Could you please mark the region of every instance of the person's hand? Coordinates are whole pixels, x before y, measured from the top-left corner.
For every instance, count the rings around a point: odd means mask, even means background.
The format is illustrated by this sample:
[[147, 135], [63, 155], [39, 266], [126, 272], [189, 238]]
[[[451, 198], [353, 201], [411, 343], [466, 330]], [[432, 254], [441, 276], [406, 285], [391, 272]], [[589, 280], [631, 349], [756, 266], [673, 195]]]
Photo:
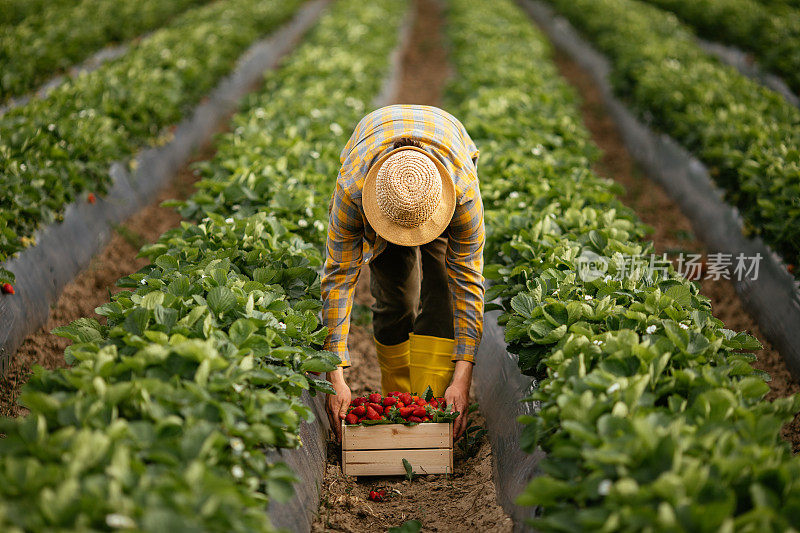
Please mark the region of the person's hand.
[[452, 405], [454, 410], [460, 413], [454, 422], [453, 427], [453, 433], [454, 439], [460, 438], [466, 428], [468, 411], [469, 393], [471, 384], [473, 363], [466, 361], [456, 361], [454, 374], [451, 383], [445, 391], [444, 397], [448, 407]]
[[342, 368], [339, 368], [327, 374], [327, 378], [336, 392], [328, 396], [326, 400], [326, 410], [331, 427], [334, 431], [337, 438], [337, 442], [341, 443], [342, 434], [341, 421], [345, 419], [348, 408], [351, 402], [351, 392], [349, 387], [345, 382]]

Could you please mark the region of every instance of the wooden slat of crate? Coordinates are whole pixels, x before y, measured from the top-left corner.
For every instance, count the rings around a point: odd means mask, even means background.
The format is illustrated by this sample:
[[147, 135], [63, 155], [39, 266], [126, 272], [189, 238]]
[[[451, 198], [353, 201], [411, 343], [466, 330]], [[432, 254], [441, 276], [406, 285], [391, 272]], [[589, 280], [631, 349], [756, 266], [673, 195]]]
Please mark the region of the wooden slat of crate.
[[452, 447], [452, 434], [451, 425], [447, 423], [425, 423], [415, 426], [407, 426], [400, 424], [365, 426], [343, 426], [342, 450], [381, 450], [402, 448], [404, 449], [443, 448]]
[[402, 459], [407, 459], [411, 464], [415, 474], [437, 474], [452, 473], [452, 449], [446, 448], [438, 448], [434, 449], [355, 450], [343, 451], [344, 458], [343, 465], [343, 474], [349, 476], [390, 475], [402, 475], [406, 474]]

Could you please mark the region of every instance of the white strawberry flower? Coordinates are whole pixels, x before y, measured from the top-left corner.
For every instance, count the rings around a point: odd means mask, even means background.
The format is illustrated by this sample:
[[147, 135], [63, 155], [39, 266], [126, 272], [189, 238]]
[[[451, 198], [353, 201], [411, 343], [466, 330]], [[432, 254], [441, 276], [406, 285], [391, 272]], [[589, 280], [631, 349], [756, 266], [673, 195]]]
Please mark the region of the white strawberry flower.
[[651, 325], [647, 327], [645, 331], [649, 334], [653, 334], [656, 330], [657, 329], [656, 325]]
[[590, 301], [594, 298], [592, 296], [587, 294], [588, 295], [584, 295], [584, 300], [586, 301]]
[[285, 323], [283, 322], [279, 322], [278, 325], [278, 329], [282, 331], [285, 331], [287, 327]]
[[685, 324], [681, 323], [679, 325], [681, 329], [688, 330], [689, 328], [689, 326]]
[[309, 225], [308, 221], [304, 219], [300, 219], [299, 221], [298, 219], [298, 226], [301, 228], [305, 228], [309, 226]]
[[608, 479], [603, 479], [598, 486], [598, 493], [603, 496], [605, 496], [609, 494], [612, 487], [612, 482]]
[[226, 217], [225, 222], [228, 224], [230, 224], [234, 222], [234, 219], [231, 217], [227, 218]]
[[140, 284], [142, 285], [146, 285], [147, 281], [146, 283], [146, 279], [142, 279], [141, 281], [140, 279]]
[[231, 449], [238, 455], [241, 454], [244, 450], [244, 442], [239, 438], [233, 438], [230, 442]]
[[314, 227], [317, 231], [322, 232], [325, 230], [325, 226], [323, 222], [319, 220], [315, 220], [313, 224]]
[[234, 465], [231, 470], [231, 473], [235, 479], [240, 479], [244, 476], [244, 472], [241, 466], [237, 465]]
[[344, 130], [343, 130], [342, 126], [335, 122], [332, 122], [330, 126], [330, 131], [336, 135], [342, 135]]
[[239, 394], [243, 392], [245, 388], [244, 385], [237, 383], [231, 385], [235, 392]]
[[113, 513], [106, 515], [105, 520], [107, 525], [111, 528], [118, 528], [135, 529], [137, 526], [136, 522], [131, 518], [125, 515], [116, 513]]
[[509, 198], [511, 199], [515, 199], [519, 197], [519, 193], [516, 191], [511, 191], [513, 192], [509, 193]]
[[613, 394], [614, 392], [619, 391], [621, 387], [619, 383], [614, 383], [608, 387], [606, 392], [609, 394]]
[[601, 340], [596, 339], [596, 340], [591, 341], [594, 342], [592, 343], [599, 346], [605, 343]]

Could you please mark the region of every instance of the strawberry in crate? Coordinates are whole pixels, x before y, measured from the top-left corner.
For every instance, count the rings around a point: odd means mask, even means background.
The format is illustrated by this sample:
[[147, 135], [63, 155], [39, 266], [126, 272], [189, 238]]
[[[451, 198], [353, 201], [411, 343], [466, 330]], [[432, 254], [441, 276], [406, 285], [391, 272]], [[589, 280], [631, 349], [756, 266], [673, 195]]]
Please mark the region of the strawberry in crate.
[[410, 425], [429, 422], [436, 423], [448, 423], [453, 421], [458, 417], [459, 413], [453, 410], [452, 406], [448, 407], [444, 398], [435, 398], [429, 386], [423, 395], [419, 396], [408, 392], [391, 392], [385, 397], [377, 393], [373, 393], [353, 399], [347, 413], [345, 420], [346, 424], [351, 425], [401, 424]]

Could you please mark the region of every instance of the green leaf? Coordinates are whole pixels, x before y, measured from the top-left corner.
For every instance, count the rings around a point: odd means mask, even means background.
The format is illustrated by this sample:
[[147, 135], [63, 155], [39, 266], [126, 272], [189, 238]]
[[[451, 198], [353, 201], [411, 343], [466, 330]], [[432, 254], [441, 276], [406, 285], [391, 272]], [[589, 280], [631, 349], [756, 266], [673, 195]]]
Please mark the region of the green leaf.
[[387, 533], [419, 533], [422, 528], [422, 523], [418, 520], [410, 520], [405, 522], [399, 526], [389, 528]]
[[215, 314], [220, 315], [232, 309], [236, 304], [237, 300], [235, 294], [228, 288], [224, 286], [219, 286], [213, 288], [208, 294], [206, 298], [209, 307]]
[[511, 299], [511, 306], [513, 310], [525, 318], [531, 318], [535, 308], [539, 305], [529, 293], [519, 293]]
[[413, 472], [413, 468], [410, 462], [405, 458], [402, 459], [402, 460], [404, 468], [406, 473], [406, 477], [409, 482], [413, 480], [414, 474]]
[[422, 396], [422, 397], [425, 401], [429, 401], [433, 399], [434, 395], [431, 387], [427, 386]]

